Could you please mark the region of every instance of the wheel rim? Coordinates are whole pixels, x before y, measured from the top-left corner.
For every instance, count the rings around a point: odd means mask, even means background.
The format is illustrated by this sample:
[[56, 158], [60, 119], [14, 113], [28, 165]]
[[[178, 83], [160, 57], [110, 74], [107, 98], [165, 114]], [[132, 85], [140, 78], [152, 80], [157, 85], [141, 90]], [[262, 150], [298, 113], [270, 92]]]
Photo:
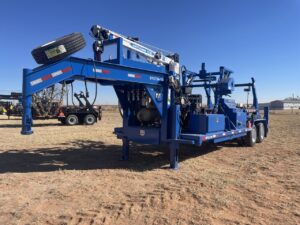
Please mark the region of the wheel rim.
[[264, 126], [261, 126], [260, 135], [262, 136], [260, 137], [262, 141], [263, 138], [264, 140]]
[[252, 133], [252, 142], [255, 143], [256, 141], [256, 132], [255, 128], [253, 128]]
[[75, 125], [77, 120], [76, 119], [75, 117], [70, 117], [69, 120], [69, 124], [74, 125]]
[[87, 116], [86, 120], [87, 124], [93, 124], [95, 120], [93, 117], [94, 116]]

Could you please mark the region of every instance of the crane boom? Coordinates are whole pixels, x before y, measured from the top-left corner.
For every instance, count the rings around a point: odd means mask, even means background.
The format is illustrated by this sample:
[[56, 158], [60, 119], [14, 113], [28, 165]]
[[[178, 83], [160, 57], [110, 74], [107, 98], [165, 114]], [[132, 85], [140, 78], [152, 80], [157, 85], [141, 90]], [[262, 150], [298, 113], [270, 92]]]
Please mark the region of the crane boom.
[[168, 65], [176, 63], [179, 64], [173, 60], [175, 59], [173, 59], [164, 55], [160, 52], [155, 51], [150, 48], [144, 46], [136, 41], [134, 41], [125, 36], [105, 28], [100, 26], [101, 25], [94, 25], [91, 29], [91, 33], [90, 31], [91, 36], [100, 41], [118, 38], [122, 38], [123, 40], [123, 46], [137, 53], [138, 54], [142, 55], [153, 63], [156, 64]]

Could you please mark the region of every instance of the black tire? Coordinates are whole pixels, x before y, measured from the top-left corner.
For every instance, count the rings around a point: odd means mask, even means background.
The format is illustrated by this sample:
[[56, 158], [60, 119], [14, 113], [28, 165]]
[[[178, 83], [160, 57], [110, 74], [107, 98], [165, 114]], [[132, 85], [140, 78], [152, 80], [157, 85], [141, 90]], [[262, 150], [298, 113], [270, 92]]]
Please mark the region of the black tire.
[[66, 121], [65, 123], [70, 126], [73, 126], [78, 124], [78, 117], [76, 115], [72, 114], [71, 114], [67, 116]]
[[244, 140], [245, 140], [245, 145], [251, 147], [253, 147], [255, 145], [257, 138], [257, 133], [256, 126], [253, 126], [251, 131], [248, 131], [248, 132]]
[[61, 60], [74, 53], [85, 47], [86, 43], [84, 38], [82, 34], [80, 33], [71, 33], [71, 34], [64, 36], [53, 41], [49, 42], [34, 49], [31, 51], [33, 57], [38, 64], [50, 64], [58, 61]]
[[87, 125], [92, 125], [96, 122], [96, 118], [93, 114], [89, 114], [85, 116], [84, 119], [84, 123]]
[[257, 143], [262, 143], [265, 137], [265, 130], [264, 125], [263, 123], [259, 123], [256, 125], [257, 129]]

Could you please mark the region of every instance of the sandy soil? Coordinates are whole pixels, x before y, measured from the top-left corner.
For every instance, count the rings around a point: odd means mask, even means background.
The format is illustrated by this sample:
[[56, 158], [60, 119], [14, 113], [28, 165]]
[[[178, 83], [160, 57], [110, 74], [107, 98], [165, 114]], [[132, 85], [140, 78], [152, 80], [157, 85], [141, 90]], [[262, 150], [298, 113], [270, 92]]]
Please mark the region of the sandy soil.
[[47, 224], [51, 225], [74, 224], [119, 224], [154, 224], [158, 225], [211, 224], [300, 224], [300, 115], [271, 115], [271, 133], [264, 143], [258, 144], [253, 148], [239, 147], [232, 143], [208, 149], [187, 146], [181, 148], [180, 159], [180, 171], [168, 170], [168, 151], [165, 147], [145, 146], [132, 146], [130, 162], [120, 161], [121, 142], [112, 134], [113, 128], [122, 124], [118, 113], [106, 112], [102, 121], [93, 126], [84, 126], [68, 127], [60, 125], [55, 121], [36, 121], [33, 136], [20, 136], [20, 120], [7, 121], [4, 116], [0, 118], [0, 224]]

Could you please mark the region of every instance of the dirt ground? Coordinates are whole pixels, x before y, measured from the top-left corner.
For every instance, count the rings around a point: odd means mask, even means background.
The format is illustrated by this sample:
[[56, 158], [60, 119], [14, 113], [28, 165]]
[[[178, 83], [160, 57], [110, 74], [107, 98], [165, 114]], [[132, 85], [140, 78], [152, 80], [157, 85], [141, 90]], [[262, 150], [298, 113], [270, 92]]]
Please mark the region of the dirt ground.
[[120, 126], [121, 120], [117, 112], [105, 112], [102, 121], [93, 126], [80, 126], [70, 127], [59, 125], [56, 120], [36, 121], [33, 136], [20, 136], [20, 120], [7, 120], [3, 115], [0, 120], [0, 224], [47, 224], [51, 225], [76, 224], [136, 225], [149, 224], [153, 225], [215, 224], [300, 224], [300, 115], [287, 115], [271, 114], [271, 133], [264, 143], [258, 144], [253, 148], [239, 147], [233, 143], [207, 149], [187, 146], [181, 148], [180, 157], [180, 170], [176, 171], [168, 169], [168, 148], [153, 146], [132, 146], [129, 162], [120, 161], [121, 143], [113, 134], [113, 128]]

